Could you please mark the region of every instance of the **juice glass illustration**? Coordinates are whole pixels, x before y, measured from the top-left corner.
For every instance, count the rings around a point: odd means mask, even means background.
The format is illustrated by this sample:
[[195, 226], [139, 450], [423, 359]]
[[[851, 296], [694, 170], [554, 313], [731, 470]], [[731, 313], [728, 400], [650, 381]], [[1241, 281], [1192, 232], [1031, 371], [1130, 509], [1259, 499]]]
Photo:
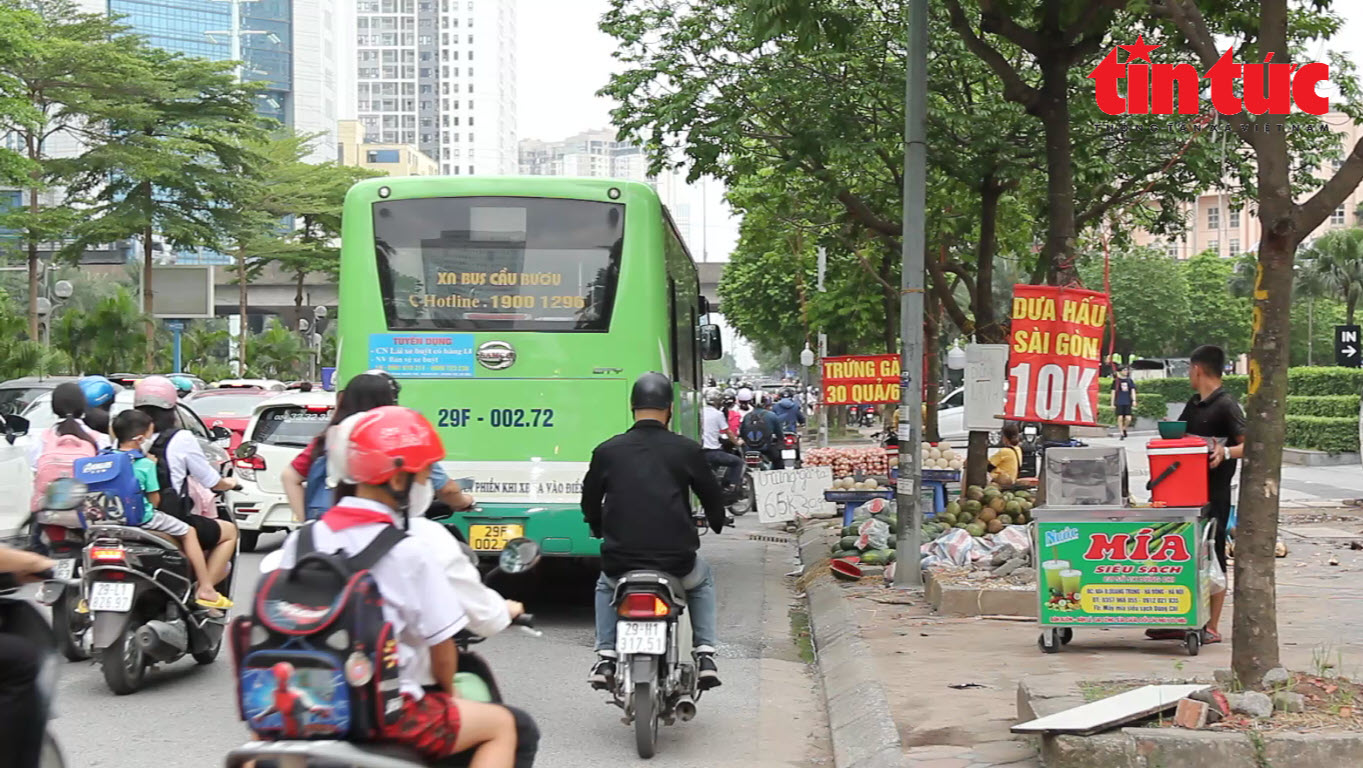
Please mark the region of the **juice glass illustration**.
[[1069, 561], [1059, 560], [1050, 560], [1042, 563], [1042, 567], [1046, 585], [1049, 590], [1063, 590], [1062, 572], [1069, 569], [1070, 565]]
[[1074, 569], [1061, 570], [1059, 574], [1062, 584], [1062, 590], [1065, 595], [1076, 594], [1080, 591], [1082, 572]]

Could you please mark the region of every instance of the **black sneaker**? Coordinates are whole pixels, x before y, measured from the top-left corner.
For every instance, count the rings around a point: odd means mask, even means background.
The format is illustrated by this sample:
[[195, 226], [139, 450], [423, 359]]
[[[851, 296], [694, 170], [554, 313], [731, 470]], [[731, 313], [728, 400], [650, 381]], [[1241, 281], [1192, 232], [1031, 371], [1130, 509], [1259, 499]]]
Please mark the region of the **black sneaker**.
[[614, 686], [614, 679], [616, 671], [616, 659], [600, 655], [594, 665], [587, 680], [593, 689], [610, 691]]
[[700, 653], [696, 655], [698, 674], [698, 686], [701, 691], [706, 691], [718, 687], [722, 684], [713, 654], [709, 653]]

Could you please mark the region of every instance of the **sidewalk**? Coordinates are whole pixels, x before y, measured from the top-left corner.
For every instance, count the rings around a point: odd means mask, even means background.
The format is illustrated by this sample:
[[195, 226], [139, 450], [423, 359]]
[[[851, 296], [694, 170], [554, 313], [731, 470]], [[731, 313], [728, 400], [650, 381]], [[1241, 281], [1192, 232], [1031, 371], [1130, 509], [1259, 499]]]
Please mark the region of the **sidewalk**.
[[[1221, 625], [1225, 643], [1204, 647], [1198, 657], [1188, 657], [1181, 644], [1146, 640], [1138, 629], [1079, 629], [1070, 645], [1054, 656], [1041, 653], [1035, 622], [982, 618], [948, 618], [935, 615], [920, 594], [898, 591], [873, 583], [842, 584], [822, 575], [816, 578], [841, 594], [854, 635], [864, 649], [867, 676], [877, 680], [900, 742], [903, 768], [1036, 768], [1040, 764], [1030, 743], [1012, 737], [1008, 728], [1016, 722], [1018, 682], [1025, 676], [1043, 675], [1090, 689], [1093, 699], [1106, 695], [1101, 682], [1125, 679], [1211, 679], [1214, 670], [1229, 668], [1233, 601], [1229, 601]], [[1289, 557], [1278, 560], [1278, 607], [1282, 663], [1292, 670], [1318, 671], [1327, 665], [1337, 674], [1356, 678], [1363, 670], [1363, 596], [1354, 585], [1363, 569], [1363, 552], [1349, 550], [1347, 542], [1313, 535], [1346, 532], [1362, 542], [1363, 518], [1341, 522], [1292, 526], [1304, 534], [1291, 539]], [[838, 768], [881, 763], [854, 763], [838, 760]], [[821, 666], [825, 662], [814, 616]], [[1339, 560], [1339, 566], [1326, 565], [1331, 555]]]

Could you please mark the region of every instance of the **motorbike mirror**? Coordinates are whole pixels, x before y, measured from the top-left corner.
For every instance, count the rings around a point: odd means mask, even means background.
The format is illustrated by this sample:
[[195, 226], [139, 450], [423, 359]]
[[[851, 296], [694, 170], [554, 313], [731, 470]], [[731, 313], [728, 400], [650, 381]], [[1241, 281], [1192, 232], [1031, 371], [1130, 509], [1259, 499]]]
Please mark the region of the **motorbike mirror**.
[[232, 436], [232, 431], [220, 424], [216, 424], [210, 428], [210, 434], [215, 442], [220, 442], [226, 440], [230, 440]]
[[29, 420], [15, 414], [9, 414], [4, 417], [5, 433], [5, 437], [8, 443], [12, 445], [18, 437], [26, 435], [30, 427]]
[[50, 483], [45, 491], [43, 506], [45, 510], [71, 510], [77, 508], [85, 498], [88, 492], [88, 488], [85, 484], [70, 478], [58, 478]]
[[468, 492], [473, 490], [475, 483], [474, 477], [464, 477], [462, 478], [458, 478], [454, 480], [461, 491]]
[[243, 442], [235, 451], [235, 457], [239, 459], [249, 459], [256, 455], [258, 451], [257, 443], [252, 442]]
[[528, 538], [516, 538], [508, 542], [500, 554], [497, 567], [504, 573], [513, 574], [525, 572], [534, 566], [541, 557], [541, 549], [538, 543]]

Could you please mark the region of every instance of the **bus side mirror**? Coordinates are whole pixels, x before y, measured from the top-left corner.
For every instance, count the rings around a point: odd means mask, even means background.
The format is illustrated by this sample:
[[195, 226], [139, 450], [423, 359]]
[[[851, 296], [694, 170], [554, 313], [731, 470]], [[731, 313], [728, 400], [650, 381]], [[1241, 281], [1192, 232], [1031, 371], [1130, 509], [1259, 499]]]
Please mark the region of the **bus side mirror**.
[[700, 325], [700, 348], [702, 360], [710, 361], [719, 360], [723, 355], [722, 341], [719, 326], [714, 324]]
[[711, 309], [708, 298], [702, 295], [700, 295], [698, 304], [699, 316], [703, 317], [711, 313]]

